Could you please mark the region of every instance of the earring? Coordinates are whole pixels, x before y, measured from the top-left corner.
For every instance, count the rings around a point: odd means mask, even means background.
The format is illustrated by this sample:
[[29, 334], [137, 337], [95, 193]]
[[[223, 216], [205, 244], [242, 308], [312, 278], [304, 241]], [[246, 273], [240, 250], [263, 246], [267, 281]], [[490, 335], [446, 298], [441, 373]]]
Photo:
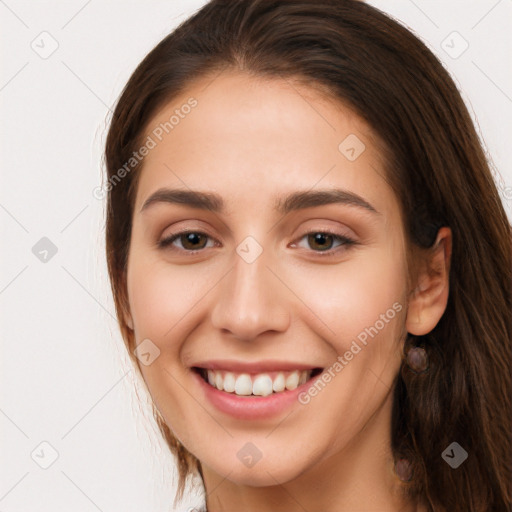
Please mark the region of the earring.
[[414, 340], [414, 337], [410, 337], [406, 343], [409, 347], [407, 349], [404, 345], [405, 355], [405, 362], [412, 371], [417, 374], [425, 372], [429, 369], [429, 358], [427, 353], [425, 349], [421, 347], [412, 345], [412, 341]]
[[411, 464], [408, 459], [402, 458], [395, 462], [395, 472], [401, 481], [408, 482], [412, 480], [413, 474], [413, 469]]

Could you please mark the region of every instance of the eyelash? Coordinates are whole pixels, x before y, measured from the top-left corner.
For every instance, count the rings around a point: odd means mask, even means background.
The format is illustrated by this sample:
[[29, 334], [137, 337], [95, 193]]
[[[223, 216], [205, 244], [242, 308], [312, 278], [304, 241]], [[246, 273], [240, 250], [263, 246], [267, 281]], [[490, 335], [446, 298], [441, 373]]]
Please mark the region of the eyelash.
[[[322, 251], [311, 251], [317, 254], [318, 257], [324, 257], [333, 255], [343, 248], [348, 248], [352, 246], [357, 245], [356, 241], [344, 235], [341, 235], [328, 229], [323, 230], [314, 230], [303, 234], [298, 240], [299, 241], [312, 234], [319, 234], [330, 235], [342, 243], [337, 247]], [[184, 230], [173, 234], [166, 238], [161, 240], [157, 244], [158, 248], [164, 250], [168, 250], [172, 243], [181, 236], [184, 235], [193, 233], [194, 234], [204, 235], [209, 238], [212, 239], [208, 234], [201, 231], [189, 230]], [[177, 248], [172, 248], [169, 250], [176, 250], [188, 253], [194, 255], [206, 249], [193, 250], [189, 250]]]

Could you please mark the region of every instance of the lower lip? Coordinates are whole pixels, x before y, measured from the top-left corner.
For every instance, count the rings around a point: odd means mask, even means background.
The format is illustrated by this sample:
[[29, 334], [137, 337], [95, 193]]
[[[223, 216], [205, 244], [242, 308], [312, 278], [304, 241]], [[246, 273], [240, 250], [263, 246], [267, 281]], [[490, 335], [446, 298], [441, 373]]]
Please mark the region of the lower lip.
[[[247, 396], [239, 396], [233, 393], [218, 390], [206, 382], [197, 372], [193, 371], [193, 376], [198, 382], [207, 400], [215, 406], [218, 410], [235, 418], [247, 420], [253, 420], [271, 418], [288, 409], [295, 403], [300, 404], [298, 401], [298, 395], [309, 388], [312, 383], [312, 379], [301, 385], [295, 389], [271, 394], [265, 397]], [[313, 378], [317, 379], [319, 375]]]

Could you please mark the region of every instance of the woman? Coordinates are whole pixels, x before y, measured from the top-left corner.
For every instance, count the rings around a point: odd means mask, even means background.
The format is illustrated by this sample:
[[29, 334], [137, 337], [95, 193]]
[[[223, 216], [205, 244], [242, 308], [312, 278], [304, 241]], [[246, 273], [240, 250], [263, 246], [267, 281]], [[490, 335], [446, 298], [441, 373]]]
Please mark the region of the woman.
[[505, 511], [511, 508], [511, 305], [511, 229], [469, 114], [451, 78], [431, 52], [410, 32], [373, 7], [357, 0], [231, 1], [212, 0], [151, 50], [132, 75], [115, 108], [106, 144], [108, 205], [106, 231], [108, 267], [120, 326], [128, 350], [153, 399], [156, 422], [177, 459], [180, 475], [178, 498], [182, 496], [187, 477], [197, 472], [205, 485], [206, 510], [409, 511]]

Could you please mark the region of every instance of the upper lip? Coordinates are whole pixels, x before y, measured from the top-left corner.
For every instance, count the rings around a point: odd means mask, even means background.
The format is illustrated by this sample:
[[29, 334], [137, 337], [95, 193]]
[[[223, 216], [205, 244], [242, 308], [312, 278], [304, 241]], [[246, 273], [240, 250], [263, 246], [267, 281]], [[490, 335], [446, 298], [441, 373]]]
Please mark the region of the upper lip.
[[230, 371], [238, 373], [255, 373], [277, 371], [310, 370], [322, 367], [308, 364], [270, 360], [247, 362], [228, 360], [211, 360], [196, 363], [190, 366], [204, 369]]

